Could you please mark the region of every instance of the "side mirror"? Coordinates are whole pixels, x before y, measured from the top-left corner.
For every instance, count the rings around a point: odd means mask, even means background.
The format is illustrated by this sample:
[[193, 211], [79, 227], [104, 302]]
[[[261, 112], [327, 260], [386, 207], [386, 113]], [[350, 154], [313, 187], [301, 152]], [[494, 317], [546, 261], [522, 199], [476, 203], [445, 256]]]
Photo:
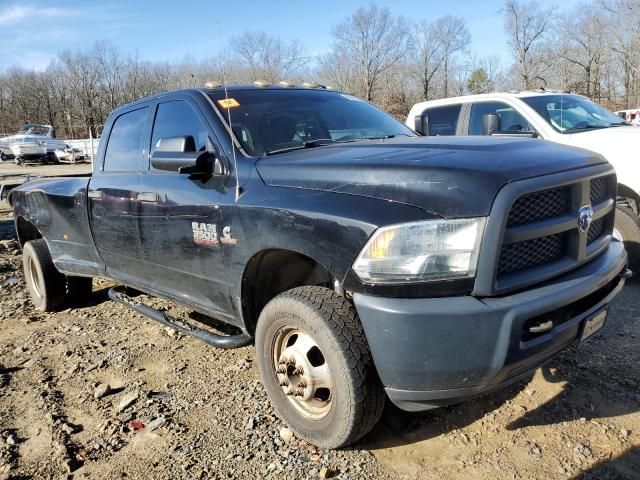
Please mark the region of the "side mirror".
[[415, 126], [414, 130], [424, 136], [429, 136], [428, 115], [423, 114], [415, 116], [414, 121]]
[[159, 139], [151, 156], [151, 164], [153, 168], [160, 170], [177, 172], [183, 174], [218, 176], [222, 176], [226, 174], [225, 167], [221, 159], [213, 153], [208, 151], [200, 152], [196, 151], [194, 138], [191, 136], [183, 136], [179, 137], [168, 137]]
[[177, 136], [175, 137], [165, 137], [158, 140], [156, 144], [156, 151], [165, 152], [181, 153], [196, 152], [194, 136]]
[[500, 117], [496, 114], [485, 114], [483, 117], [483, 135], [490, 135], [495, 132], [500, 132]]

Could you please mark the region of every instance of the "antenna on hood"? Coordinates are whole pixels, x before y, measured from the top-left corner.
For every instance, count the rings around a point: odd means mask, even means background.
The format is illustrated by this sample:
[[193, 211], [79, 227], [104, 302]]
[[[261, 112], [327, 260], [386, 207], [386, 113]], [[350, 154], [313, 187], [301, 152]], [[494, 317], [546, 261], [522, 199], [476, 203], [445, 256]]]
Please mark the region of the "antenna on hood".
[[[225, 74], [224, 59], [221, 64], [222, 84], [224, 88], [225, 98], [225, 108], [227, 112], [228, 127], [230, 138], [234, 169], [234, 174], [236, 179], [235, 192], [235, 203], [239, 200], [241, 189], [239, 183], [239, 177], [237, 165], [237, 161], [235, 144], [233, 139], [233, 135], [231, 117], [231, 107], [229, 101], [226, 79]], [[220, 24], [216, 22], [221, 49], [223, 53], [223, 58], [225, 55], [225, 50], [222, 38]]]

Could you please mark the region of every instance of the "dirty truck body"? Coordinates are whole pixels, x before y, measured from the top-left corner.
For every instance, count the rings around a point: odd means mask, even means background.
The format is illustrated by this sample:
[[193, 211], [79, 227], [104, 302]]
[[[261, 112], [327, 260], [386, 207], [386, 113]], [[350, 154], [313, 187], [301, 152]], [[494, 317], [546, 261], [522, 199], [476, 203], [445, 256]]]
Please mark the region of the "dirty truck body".
[[[469, 398], [521, 378], [566, 347], [596, 331], [605, 320], [607, 305], [624, 284], [626, 256], [622, 243], [612, 238], [616, 180], [612, 167], [597, 154], [536, 140], [476, 138], [423, 138], [361, 99], [320, 88], [231, 87], [227, 99], [222, 89], [186, 90], [153, 97], [114, 110], [107, 123], [91, 177], [33, 180], [10, 192], [19, 240], [25, 247], [25, 272], [33, 263], [26, 245], [35, 242], [48, 252], [56, 274], [68, 279], [67, 296], [76, 277], [108, 277], [134, 289], [173, 301], [239, 328], [241, 338], [255, 340], [262, 379], [276, 409], [299, 435], [323, 447], [338, 447], [357, 440], [375, 424], [384, 404], [384, 394], [404, 410], [423, 410]], [[41, 280], [35, 271], [24, 275], [36, 285]]]

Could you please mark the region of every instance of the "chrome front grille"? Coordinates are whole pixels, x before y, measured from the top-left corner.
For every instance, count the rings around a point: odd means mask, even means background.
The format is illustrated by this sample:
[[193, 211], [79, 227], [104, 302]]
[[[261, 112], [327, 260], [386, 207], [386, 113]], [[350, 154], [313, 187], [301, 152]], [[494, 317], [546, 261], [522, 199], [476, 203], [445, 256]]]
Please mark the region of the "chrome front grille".
[[[589, 179], [580, 179], [554, 188], [526, 193], [515, 199], [507, 215], [506, 226], [499, 251], [498, 262], [496, 270], [496, 289], [515, 288], [519, 285], [532, 283], [537, 278], [541, 280], [582, 264], [607, 242], [612, 231], [616, 191], [615, 175], [610, 174]], [[592, 205], [593, 213], [592, 221], [586, 233], [580, 230], [578, 219], [581, 207]]]

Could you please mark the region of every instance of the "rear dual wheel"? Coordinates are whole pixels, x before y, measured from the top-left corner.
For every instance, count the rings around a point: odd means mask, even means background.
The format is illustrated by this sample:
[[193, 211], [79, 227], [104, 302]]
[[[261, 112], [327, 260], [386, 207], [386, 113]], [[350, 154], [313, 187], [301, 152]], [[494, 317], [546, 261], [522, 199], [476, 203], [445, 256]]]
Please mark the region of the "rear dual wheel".
[[380, 418], [385, 403], [385, 395], [375, 369], [364, 333], [354, 308], [345, 298], [327, 288], [312, 286], [292, 289], [278, 296], [266, 305], [260, 316], [256, 331], [256, 346], [262, 380], [275, 409], [297, 435], [318, 446], [325, 448], [338, 448], [354, 442], [370, 431]]
[[92, 289], [92, 279], [85, 277], [72, 277], [61, 274], [54, 265], [45, 240], [37, 239], [25, 243], [23, 250], [23, 263], [24, 279], [34, 307], [38, 310], [47, 312], [58, 310], [67, 300], [74, 305], [83, 302], [90, 296]]

